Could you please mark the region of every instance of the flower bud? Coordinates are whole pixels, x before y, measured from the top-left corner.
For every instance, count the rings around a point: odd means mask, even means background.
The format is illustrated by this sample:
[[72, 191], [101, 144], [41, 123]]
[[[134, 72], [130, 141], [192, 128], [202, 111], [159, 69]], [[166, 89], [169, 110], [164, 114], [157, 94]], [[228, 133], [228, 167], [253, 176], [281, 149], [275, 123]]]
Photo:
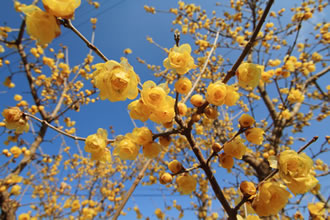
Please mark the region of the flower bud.
[[255, 121], [253, 117], [247, 114], [242, 114], [238, 121], [241, 127], [243, 128], [247, 128], [252, 126]]
[[179, 102], [177, 106], [179, 115], [181, 116], [185, 116], [187, 112], [187, 106], [183, 103]]
[[199, 107], [203, 105], [205, 101], [202, 95], [198, 94], [194, 94], [196, 95], [193, 95], [190, 99], [191, 104], [195, 106], [195, 107]]
[[254, 183], [246, 181], [243, 181], [240, 185], [240, 190], [243, 194], [243, 195], [247, 197], [250, 196], [255, 195], [256, 193], [256, 188], [254, 184]]
[[168, 165], [169, 170], [173, 173], [175, 174], [181, 171], [183, 168], [182, 164], [177, 160], [172, 160], [174, 161], [171, 161]]
[[164, 173], [160, 176], [159, 181], [162, 185], [163, 184], [171, 183], [173, 179], [172, 175], [169, 173], [166, 172]]
[[217, 153], [221, 151], [220, 150], [222, 149], [222, 146], [218, 143], [214, 143], [212, 146], [212, 150]]
[[169, 136], [160, 136], [159, 138], [159, 142], [162, 146], [166, 146], [165, 147], [170, 145], [171, 141], [171, 137]]
[[204, 113], [209, 119], [216, 119], [218, 117], [218, 113], [216, 109], [209, 106], [205, 108]]
[[198, 114], [194, 113], [192, 116], [192, 121], [194, 122], [198, 122], [199, 121], [201, 117], [200, 114]]

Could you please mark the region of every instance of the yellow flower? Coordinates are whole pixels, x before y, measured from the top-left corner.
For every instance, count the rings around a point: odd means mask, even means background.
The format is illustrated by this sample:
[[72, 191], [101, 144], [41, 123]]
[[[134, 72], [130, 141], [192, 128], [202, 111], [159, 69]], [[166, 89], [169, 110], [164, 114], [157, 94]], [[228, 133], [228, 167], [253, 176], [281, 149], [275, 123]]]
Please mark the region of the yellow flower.
[[95, 160], [103, 162], [110, 162], [111, 160], [111, 154], [109, 149], [108, 148], [104, 148], [104, 150], [100, 152], [96, 153], [92, 153], [91, 155], [91, 159], [94, 160]]
[[74, 200], [71, 205], [71, 212], [75, 212], [80, 209], [80, 204], [79, 200]]
[[187, 105], [181, 102], [179, 102], [177, 106], [179, 115], [181, 116], [185, 116], [188, 110], [187, 106], [185, 106]]
[[309, 213], [313, 216], [320, 216], [324, 215], [326, 210], [325, 205], [323, 202], [319, 202], [315, 203], [309, 203], [307, 207], [308, 207], [308, 209]]
[[128, 105], [128, 110], [130, 110], [130, 113], [129, 113], [132, 119], [139, 120], [143, 122], [147, 121], [151, 113], [151, 108], [144, 104], [144, 102], [140, 99], [134, 101]]
[[225, 84], [220, 81], [218, 81], [214, 83], [210, 83], [207, 89], [206, 100], [210, 103], [218, 106], [224, 104], [226, 95], [227, 95], [227, 88]]
[[12, 186], [10, 193], [16, 196], [20, 194], [21, 192], [21, 186], [19, 185], [16, 185]]
[[301, 90], [295, 89], [291, 89], [288, 96], [288, 101], [291, 103], [303, 102], [304, 100], [304, 95], [299, 91]]
[[226, 85], [226, 93], [227, 93], [225, 98], [224, 103], [225, 104], [228, 106], [232, 106], [236, 104], [236, 103], [240, 97], [239, 93], [237, 92], [236, 91], [234, 86], [230, 86]]
[[168, 57], [163, 62], [164, 67], [168, 69], [172, 69], [176, 71], [178, 74], [182, 75], [186, 73], [190, 70], [196, 68], [196, 64], [195, 66], [194, 61], [190, 54], [191, 52], [191, 48], [189, 44], [184, 44], [179, 47], [175, 46], [170, 51]]
[[195, 106], [195, 107], [199, 107], [203, 105], [205, 102], [205, 101], [202, 95], [198, 94], [194, 94], [190, 99], [191, 104]]
[[242, 181], [244, 182], [241, 182], [240, 186], [240, 190], [244, 196], [251, 196], [256, 194], [256, 188], [254, 184], [254, 183], [246, 181]]
[[73, 17], [75, 9], [79, 7], [81, 2], [80, 0], [42, 0], [42, 2], [46, 11], [55, 16], [67, 19], [71, 19]]
[[38, 7], [34, 5], [30, 5], [21, 8], [23, 13], [26, 14], [26, 21], [27, 33], [32, 37], [36, 39], [39, 44], [47, 44], [49, 43], [55, 38], [61, 34], [60, 27], [56, 20], [56, 18], [52, 15], [48, 13], [43, 11]]
[[233, 157], [225, 153], [222, 153], [219, 157], [219, 162], [222, 167], [226, 169], [227, 169], [228, 172], [231, 172], [231, 169], [234, 165], [234, 161]]
[[133, 136], [132, 138], [131, 134], [127, 134], [124, 136], [119, 138], [119, 140], [116, 140], [114, 144], [115, 148], [113, 152], [114, 155], [118, 155], [122, 160], [132, 160], [136, 159], [137, 156], [139, 151], [139, 147], [133, 140]]
[[278, 183], [274, 182], [265, 182], [259, 187], [259, 191], [254, 199], [252, 203], [252, 206], [256, 213], [260, 216], [265, 216], [274, 215], [276, 214], [287, 204], [290, 194], [286, 189], [286, 187]]
[[185, 77], [181, 77], [175, 84], [174, 86], [177, 93], [178, 92], [179, 94], [183, 94], [185, 95], [190, 91], [192, 87], [192, 83], [189, 79]]
[[238, 159], [241, 159], [243, 155], [244, 155], [246, 151], [246, 146], [242, 143], [244, 142], [241, 138], [237, 137], [235, 139], [229, 142], [226, 142], [224, 145], [224, 149], [223, 149], [226, 154], [227, 155], [231, 155], [229, 156], [234, 157]]
[[242, 114], [238, 121], [241, 127], [243, 128], [247, 128], [252, 126], [255, 121], [253, 117], [247, 114]]
[[178, 160], [175, 160], [171, 161], [168, 165], [169, 170], [174, 174], [175, 174], [181, 171], [183, 168], [182, 164]]
[[280, 153], [278, 157], [278, 166], [281, 177], [288, 187], [292, 193], [297, 194], [302, 194], [307, 192], [313, 188], [319, 181], [311, 174], [311, 170], [313, 166], [313, 160], [304, 153], [299, 154], [292, 150], [287, 150]]
[[249, 129], [245, 131], [246, 138], [249, 142], [257, 145], [261, 145], [263, 141], [263, 138], [264, 130], [260, 128], [249, 128]]
[[19, 215], [18, 220], [30, 220], [30, 214], [28, 213], [23, 213]]
[[90, 135], [86, 138], [85, 143], [85, 151], [93, 154], [103, 152], [107, 145], [107, 132], [105, 129], [99, 128], [96, 134]]
[[127, 98], [131, 99], [135, 99], [138, 94], [138, 90], [137, 86], [139, 81], [139, 77], [137, 75], [134, 71], [133, 67], [129, 64], [126, 58], [121, 58], [121, 64], [113, 60], [110, 60], [105, 63], [101, 63], [94, 65], [96, 66], [96, 70], [93, 74], [95, 86], [100, 90], [100, 97], [103, 101], [106, 98], [113, 102], [118, 101], [122, 101]]
[[184, 175], [177, 177], [176, 181], [177, 185], [177, 190], [182, 194], [187, 195], [185, 194], [190, 194], [194, 191], [195, 191], [197, 183], [196, 179], [192, 176], [188, 174], [184, 174]]
[[142, 127], [140, 128], [134, 128], [132, 134], [133, 137], [135, 142], [139, 145], [144, 145], [153, 141], [152, 134], [152, 132], [146, 127]]
[[151, 108], [153, 110], [157, 109], [163, 105], [166, 104], [167, 95], [169, 91], [169, 90], [166, 84], [161, 84], [157, 86], [153, 81], [149, 80], [150, 81], [147, 81], [143, 84], [142, 89], [141, 96], [144, 104]]
[[258, 65], [251, 63], [242, 63], [238, 68], [236, 74], [238, 78], [238, 82], [239, 86], [245, 89], [249, 88], [250, 87], [255, 88], [259, 83], [261, 76], [261, 70], [259, 66], [258, 68]]
[[166, 99], [166, 101], [156, 109], [153, 110], [149, 118], [153, 121], [160, 124], [160, 123], [162, 124], [167, 123], [172, 121], [175, 115], [174, 107], [175, 101], [176, 100], [169, 96], [167, 96]]
[[20, 134], [29, 130], [29, 126], [27, 120], [23, 115], [22, 111], [17, 107], [10, 107], [12, 108], [5, 109], [3, 110], [2, 115], [4, 118], [5, 124], [7, 129], [15, 129], [16, 131], [16, 133]]
[[172, 175], [170, 173], [164, 172], [166, 173], [162, 173], [160, 176], [159, 180], [161, 184], [164, 184], [171, 183], [173, 179]]
[[153, 158], [157, 157], [161, 150], [161, 145], [158, 143], [154, 142], [150, 142], [144, 145], [143, 146], [143, 153], [146, 158]]
[[22, 153], [22, 151], [19, 147], [15, 146], [13, 146], [10, 150], [10, 151], [13, 155], [14, 158], [18, 158]]

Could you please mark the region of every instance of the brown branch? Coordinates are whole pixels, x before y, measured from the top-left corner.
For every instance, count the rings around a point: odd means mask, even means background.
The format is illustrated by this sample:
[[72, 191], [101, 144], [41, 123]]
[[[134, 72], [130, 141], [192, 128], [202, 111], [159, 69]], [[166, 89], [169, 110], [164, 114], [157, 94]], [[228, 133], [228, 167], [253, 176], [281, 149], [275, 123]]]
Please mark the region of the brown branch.
[[231, 69], [227, 74], [223, 80], [222, 82], [226, 84], [229, 80], [230, 78], [234, 76], [237, 69], [251, 49], [255, 42], [257, 36], [265, 20], [274, 1], [275, 0], [269, 0], [263, 13], [258, 23], [256, 28], [253, 33], [249, 41], [243, 50], [241, 54]]
[[86, 43], [87, 47], [94, 51], [94, 52], [106, 62], [108, 61], [108, 58], [94, 45], [87, 40], [73, 25], [69, 19], [62, 19], [64, 20], [59, 20], [63, 26], [71, 30], [81, 39]]

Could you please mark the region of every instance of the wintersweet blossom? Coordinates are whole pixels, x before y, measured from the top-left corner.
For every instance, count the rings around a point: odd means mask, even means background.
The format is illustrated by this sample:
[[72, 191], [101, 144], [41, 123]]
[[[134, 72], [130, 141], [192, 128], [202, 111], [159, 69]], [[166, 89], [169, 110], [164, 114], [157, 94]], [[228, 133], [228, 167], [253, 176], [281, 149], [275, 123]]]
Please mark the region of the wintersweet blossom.
[[46, 11], [55, 16], [67, 19], [71, 19], [73, 17], [74, 13], [75, 10], [80, 6], [81, 0], [42, 0], [42, 2]]
[[56, 20], [56, 18], [52, 15], [48, 13], [43, 11], [38, 7], [34, 5], [28, 5], [30, 6], [21, 7], [22, 12], [26, 15], [26, 23], [27, 33], [32, 37], [36, 39], [39, 44], [49, 44], [54, 38], [58, 37], [61, 33], [60, 27]]
[[160, 152], [162, 147], [161, 146], [159, 143], [154, 142], [150, 142], [144, 145], [143, 146], [143, 153], [146, 158], [154, 158], [158, 156]]
[[231, 169], [234, 165], [234, 160], [232, 156], [225, 153], [221, 153], [223, 154], [220, 154], [219, 158], [219, 162], [222, 167], [226, 169], [227, 169], [228, 172], [231, 172]]
[[144, 104], [145, 103], [141, 100], [143, 99], [139, 99], [132, 102], [128, 105], [128, 110], [130, 111], [129, 113], [131, 118], [137, 120], [139, 120], [143, 122], [147, 121], [151, 113], [152, 112], [150, 107]]
[[197, 184], [197, 179], [192, 176], [188, 174], [184, 174], [184, 175], [177, 177], [176, 181], [177, 185], [177, 189], [180, 193], [185, 195], [190, 194], [194, 191], [195, 191]]
[[161, 184], [164, 184], [171, 183], [173, 179], [172, 175], [170, 173], [164, 172], [166, 173], [162, 173], [160, 176], [159, 180]]
[[233, 85], [226, 85], [226, 96], [224, 102], [224, 104], [228, 106], [232, 106], [236, 104], [236, 103], [239, 99], [240, 97], [239, 93], [238, 93]]
[[300, 103], [304, 101], [304, 96], [300, 90], [296, 89], [291, 89], [288, 96], [288, 101], [291, 103]]
[[106, 148], [107, 144], [107, 136], [108, 134], [106, 130], [101, 128], [99, 128], [96, 134], [93, 134], [88, 136], [85, 141], [85, 146], [84, 148], [86, 152], [91, 153], [91, 159], [105, 162], [108, 161], [108, 162], [111, 161], [111, 156], [110, 151]]
[[5, 125], [7, 129], [15, 129], [16, 133], [20, 134], [29, 130], [29, 126], [26, 117], [23, 117], [23, 112], [17, 107], [10, 107], [12, 108], [5, 109], [3, 110], [2, 115], [4, 118]]
[[183, 94], [185, 95], [190, 91], [192, 87], [192, 83], [189, 79], [185, 77], [181, 77], [178, 81], [177, 80], [174, 86], [177, 93], [178, 92], [179, 94]]
[[168, 167], [171, 172], [175, 174], [181, 171], [183, 168], [182, 164], [178, 160], [175, 160], [171, 161], [168, 165]]
[[95, 65], [96, 69], [93, 73], [94, 83], [97, 88], [100, 89], [100, 96], [101, 100], [108, 99], [113, 102], [126, 100], [126, 98], [131, 99], [135, 99], [138, 94], [138, 90], [137, 86], [139, 81], [139, 77], [134, 71], [133, 67], [129, 64], [126, 58], [122, 58], [120, 63], [113, 60], [110, 60], [105, 63], [100, 63]]
[[190, 70], [196, 68], [196, 65], [194, 64], [194, 60], [190, 54], [191, 54], [191, 48], [189, 44], [184, 44], [179, 47], [175, 46], [170, 50], [168, 57], [163, 62], [164, 67], [168, 69], [172, 69], [176, 71], [178, 74], [182, 75], [186, 73]]
[[256, 64], [243, 62], [238, 68], [236, 72], [237, 77], [239, 86], [245, 89], [249, 88], [250, 87], [255, 88], [259, 83], [261, 76], [261, 70], [259, 66]]
[[256, 194], [256, 188], [254, 183], [252, 182], [246, 181], [242, 181], [244, 182], [241, 182], [240, 186], [240, 190], [244, 196], [251, 196]]
[[279, 168], [280, 175], [281, 177], [292, 193], [297, 194], [302, 194], [307, 192], [313, 188], [319, 181], [311, 174], [311, 170], [313, 166], [313, 160], [304, 153], [299, 154], [295, 151], [291, 150], [287, 150], [282, 152], [278, 156], [278, 163], [277, 168]]
[[257, 145], [261, 145], [263, 141], [263, 138], [264, 130], [260, 128], [250, 128], [244, 132], [246, 133], [245, 134], [246, 138], [249, 142]]
[[234, 140], [225, 143], [223, 149], [224, 147], [224, 152], [228, 155], [229, 155], [238, 159], [241, 159], [243, 155], [244, 155], [246, 151], [246, 147], [243, 142], [245, 141], [238, 137], [237, 136]]
[[227, 95], [227, 86], [223, 83], [220, 81], [218, 81], [214, 83], [210, 83], [207, 89], [206, 98], [207, 101], [212, 104], [219, 106], [224, 104], [226, 95]]
[[286, 187], [276, 182], [265, 182], [260, 185], [259, 190], [254, 199], [252, 203], [252, 206], [256, 213], [260, 216], [268, 216], [277, 214], [287, 203], [289, 198], [290, 194], [286, 189]]
[[127, 135], [118, 138], [114, 143], [115, 148], [113, 152], [114, 155], [118, 155], [122, 160], [132, 160], [136, 159], [137, 156], [139, 151], [139, 146], [135, 143], [133, 138], [132, 138], [131, 134], [125, 134]]
[[148, 81], [147, 81], [143, 84], [141, 93], [141, 97], [145, 105], [146, 105], [152, 109], [153, 110], [154, 110], [164, 105], [166, 105], [167, 97], [167, 95], [169, 91], [169, 89], [166, 84], [162, 84], [156, 85], [157, 84], [150, 80]]
[[254, 123], [255, 121], [253, 117], [247, 114], [242, 114], [238, 121], [240, 125], [242, 128], [246, 128], [251, 127]]
[[153, 141], [152, 137], [152, 133], [151, 130], [146, 127], [143, 127], [139, 128], [134, 128], [132, 133], [132, 137], [133, 137], [135, 142], [140, 145], [144, 145], [149, 143]]

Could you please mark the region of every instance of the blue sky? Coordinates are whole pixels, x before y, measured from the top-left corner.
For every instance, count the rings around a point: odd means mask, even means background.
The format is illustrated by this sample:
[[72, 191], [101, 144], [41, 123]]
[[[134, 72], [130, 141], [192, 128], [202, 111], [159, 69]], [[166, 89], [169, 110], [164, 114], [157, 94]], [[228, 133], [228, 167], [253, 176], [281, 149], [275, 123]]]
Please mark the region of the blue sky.
[[[119, 61], [124, 49], [131, 48], [134, 54], [128, 55], [128, 60], [140, 77], [142, 82], [151, 79], [157, 80], [153, 77], [152, 72], [143, 65], [137, 62], [136, 57], [140, 57], [151, 64], [160, 65], [167, 54], [147, 41], [145, 36], [149, 36], [164, 47], [171, 48], [174, 44], [173, 35], [171, 31], [173, 14], [159, 13], [153, 15], [145, 12], [142, 6], [147, 5], [154, 6], [158, 9], [166, 10], [177, 5], [177, 1], [171, 0], [164, 1], [160, 0], [100, 0], [101, 7], [96, 11], [83, 0], [82, 5], [77, 9], [75, 18], [72, 22], [87, 38], [91, 39], [91, 25], [89, 21], [91, 17], [98, 17], [95, 39], [95, 45], [110, 59]], [[68, 115], [76, 122], [77, 136], [86, 136], [95, 132], [100, 127], [107, 128], [112, 124], [117, 134], [123, 134], [131, 131], [134, 127], [128, 116], [127, 107], [131, 100], [122, 102], [112, 103], [104, 101], [81, 108], [80, 113], [73, 112]], [[154, 186], [139, 187], [126, 207], [132, 207], [137, 203], [141, 209], [142, 213], [154, 218], [153, 211], [163, 205], [163, 196], [145, 196], [152, 194], [161, 194], [158, 185]], [[60, 44], [69, 46], [69, 61], [71, 65], [80, 64], [89, 50], [75, 34], [61, 26], [62, 35], [53, 41], [54, 49]], [[7, 89], [0, 83], [0, 109], [17, 104], [12, 98], [14, 94], [23, 93], [24, 98], [31, 100], [28, 94], [25, 94], [27, 83], [22, 75], [15, 76], [16, 88], [7, 92], [1, 92]], [[7, 0], [1, 2], [0, 13], [0, 24], [7, 22], [8, 26], [19, 28], [20, 21], [12, 6], [12, 1]], [[327, 127], [330, 121], [326, 119], [322, 124], [315, 122], [301, 135], [308, 140], [317, 134], [321, 137], [329, 135]], [[215, 6], [216, 1], [195, 0], [186, 2], [193, 2], [197, 5], [201, 5], [209, 12], [216, 10], [221, 15], [221, 9]], [[170, 196], [165, 192], [164, 194], [172, 199], [176, 199], [189, 206], [190, 200], [188, 196], [181, 196], [177, 194]], [[289, 9], [293, 4], [289, 6], [287, 1], [277, 1], [272, 9], [276, 11], [283, 7]], [[329, 18], [323, 12], [314, 17], [315, 21]], [[7, 74], [3, 67], [0, 71], [0, 78], [2, 82]], [[48, 153], [56, 153], [58, 149], [50, 147], [44, 149]], [[191, 42], [190, 37], [182, 35], [181, 42]], [[131, 219], [136, 215], [132, 210], [128, 216], [120, 219]], [[101, 58], [95, 57], [95, 62], [102, 62]], [[22, 0], [22, 3], [28, 4], [33, 1]], [[298, 143], [294, 146], [297, 150], [302, 144]], [[49, 138], [57, 134], [50, 131]], [[325, 88], [327, 80], [320, 84]], [[236, 59], [232, 53], [229, 58]], [[74, 141], [68, 140], [70, 144], [74, 145]], [[0, 160], [6, 160], [1, 155]], [[307, 32], [308, 28], [301, 30]], [[18, 62], [13, 59], [12, 63]], [[137, 122], [139, 126], [144, 125]], [[319, 140], [318, 144], [324, 141]], [[80, 143], [81, 148], [84, 143]]]

